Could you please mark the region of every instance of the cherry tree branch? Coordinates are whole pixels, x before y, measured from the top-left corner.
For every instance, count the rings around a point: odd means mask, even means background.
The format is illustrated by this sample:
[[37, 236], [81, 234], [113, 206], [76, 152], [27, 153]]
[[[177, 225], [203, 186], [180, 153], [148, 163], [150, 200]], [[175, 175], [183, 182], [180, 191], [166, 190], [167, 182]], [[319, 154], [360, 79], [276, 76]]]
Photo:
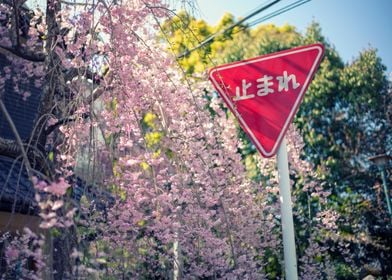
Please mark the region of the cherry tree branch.
[[[73, 116], [69, 116], [69, 117], [64, 118], [60, 120], [54, 124], [50, 126], [45, 130], [45, 134], [48, 135], [54, 131], [57, 128], [62, 125], [66, 124], [70, 122], [73, 122], [77, 120], [77, 117]], [[84, 113], [83, 115], [82, 113], [82, 118], [85, 119], [89, 118], [90, 116], [90, 114], [88, 113]]]
[[[97, 74], [86, 68], [82, 67], [83, 68], [71, 68], [64, 76], [64, 80], [66, 81], [70, 81], [74, 78], [79, 76], [83, 76], [88, 79], [91, 79], [94, 83], [99, 85], [102, 79], [102, 77]], [[105, 72], [104, 75], [106, 74]]]
[[1, 111], [5, 117], [11, 129], [14, 134], [16, 139], [16, 143], [23, 158], [24, 163], [29, 178], [33, 183], [32, 176], [32, 168], [29, 161], [27, 154], [24, 148], [23, 143], [18, 132], [12, 119], [8, 112], [7, 107], [6, 109], [5, 105], [1, 99], [0, 100], [0, 109]]
[[36, 121], [36, 125], [37, 129], [32, 133], [31, 138], [32, 142], [36, 144], [40, 149], [44, 149], [46, 141], [46, 133], [41, 133], [46, 125], [48, 118], [47, 116], [50, 114], [55, 102], [55, 94], [56, 90], [61, 89], [60, 85], [63, 78], [62, 72], [60, 68], [60, 59], [53, 49], [55, 49], [57, 37], [60, 33], [60, 28], [56, 16], [61, 8], [61, 4], [54, 0], [48, 0], [47, 3], [46, 14], [47, 36], [45, 47], [45, 75], [44, 84], [42, 88], [42, 93]]
[[0, 46], [0, 49], [6, 50], [14, 55], [26, 60], [33, 62], [44, 62], [45, 60], [45, 55], [42, 53], [33, 52], [21, 47], [13, 48], [12, 47]]
[[16, 142], [15, 140], [11, 140], [2, 138], [0, 136], [0, 155], [3, 155], [12, 158], [16, 158], [21, 155], [20, 147]]
[[90, 3], [72, 2], [63, 0], [59, 1], [63, 4], [73, 6], [94, 6], [95, 4]]

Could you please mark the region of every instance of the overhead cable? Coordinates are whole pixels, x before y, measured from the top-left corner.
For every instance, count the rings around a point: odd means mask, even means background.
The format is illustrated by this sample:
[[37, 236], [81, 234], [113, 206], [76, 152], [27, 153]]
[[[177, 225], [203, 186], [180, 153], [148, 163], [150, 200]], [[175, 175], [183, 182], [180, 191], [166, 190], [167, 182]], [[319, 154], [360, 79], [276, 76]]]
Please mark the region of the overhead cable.
[[248, 27], [251, 27], [269, 19], [291, 10], [306, 3], [312, 1], [310, 0], [298, 0], [284, 7], [262, 17], [253, 21], [248, 24]]
[[240, 25], [241, 24], [245, 21], [253, 17], [261, 12], [266, 10], [281, 1], [282, 0], [274, 0], [263, 6], [247, 16], [235, 23], [234, 23], [228, 27], [218, 32], [211, 35], [199, 44], [193, 48], [186, 51], [178, 56], [179, 59], [184, 57], [188, 55], [195, 50], [201, 47], [202, 47], [210, 42], [216, 37], [229, 31], [235, 27]]
[[[212, 41], [216, 36], [223, 34], [237, 26], [241, 24], [252, 17], [269, 8], [281, 1], [282, 0], [276, 0], [262, 6], [239, 21], [222, 30], [211, 35], [204, 40], [196, 46], [191, 49], [187, 50], [176, 58], [180, 59], [188, 55], [192, 52], [204, 46]], [[279, 9], [249, 23], [246, 27], [247, 28], [258, 24], [269, 19], [284, 13], [304, 4], [312, 0], [298, 0]], [[242, 28], [239, 32], [244, 30], [245, 28]]]

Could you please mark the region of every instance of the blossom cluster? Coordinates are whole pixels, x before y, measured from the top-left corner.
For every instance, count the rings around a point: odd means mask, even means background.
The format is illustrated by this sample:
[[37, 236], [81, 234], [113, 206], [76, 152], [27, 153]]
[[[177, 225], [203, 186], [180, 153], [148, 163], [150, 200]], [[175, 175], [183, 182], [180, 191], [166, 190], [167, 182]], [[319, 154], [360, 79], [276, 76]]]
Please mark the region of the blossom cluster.
[[[54, 169], [53, 181], [33, 179], [42, 222], [39, 227], [50, 232], [75, 227], [76, 243], [68, 255], [74, 265], [70, 273], [86, 278], [108, 275], [130, 279], [170, 279], [177, 266], [184, 279], [212, 278], [233, 279], [264, 279], [278, 277], [277, 272], [269, 269], [277, 264], [282, 267], [283, 261], [278, 194], [278, 179], [274, 161], [257, 158], [257, 164], [263, 176], [261, 185], [248, 178], [239, 149], [243, 144], [237, 135], [238, 124], [225, 109], [208, 84], [186, 77], [178, 66], [174, 57], [164, 48], [156, 36], [161, 20], [171, 15], [165, 4], [158, 0], [141, 1], [135, 0], [109, 4], [100, 0], [91, 8], [79, 9], [66, 7], [55, 15], [66, 32], [59, 35], [50, 55], [56, 56], [65, 74], [58, 77], [65, 81], [57, 87], [67, 89], [55, 96], [56, 101], [45, 129], [59, 126], [46, 143]], [[304, 176], [303, 192], [310, 192], [322, 204], [330, 194], [323, 192], [310, 165], [301, 159], [298, 152], [302, 145], [298, 134], [293, 128], [288, 135], [292, 176]], [[328, 257], [316, 258], [326, 250], [316, 239], [321, 228], [310, 234], [309, 246], [300, 258], [301, 274], [309, 279], [322, 276], [333, 277], [333, 270]], [[75, 191], [69, 182], [76, 177], [82, 177], [85, 184], [95, 190], [93, 199], [83, 192], [75, 208], [69, 194]], [[335, 230], [336, 214], [325, 211], [318, 214], [314, 221], [322, 224], [322, 229]], [[282, 77], [277, 77], [280, 91], [299, 86], [292, 75], [284, 72]], [[21, 255], [16, 242], [6, 250], [10, 266]], [[28, 37], [38, 41], [46, 27], [37, 20]], [[40, 66], [23, 63], [23, 71], [33, 75], [42, 75]], [[260, 81], [267, 87], [259, 86], [261, 96], [269, 93], [270, 77]], [[106, 203], [97, 195], [100, 191], [109, 193], [105, 199], [114, 198], [114, 204]], [[297, 219], [305, 219], [302, 211], [296, 211]], [[10, 69], [0, 69], [6, 78]], [[243, 95], [249, 86], [245, 81], [242, 90]], [[69, 79], [65, 78], [71, 73], [78, 73]], [[44, 69], [48, 73], [54, 69]]]

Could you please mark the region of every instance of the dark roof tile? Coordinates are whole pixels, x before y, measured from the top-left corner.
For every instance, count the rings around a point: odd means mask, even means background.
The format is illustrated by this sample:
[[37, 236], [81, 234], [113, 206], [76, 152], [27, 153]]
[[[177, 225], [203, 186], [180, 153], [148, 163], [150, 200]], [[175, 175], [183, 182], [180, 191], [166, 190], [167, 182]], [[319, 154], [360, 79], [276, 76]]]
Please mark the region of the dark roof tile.
[[32, 184], [29, 180], [25, 169], [20, 162], [4, 157], [0, 157], [0, 210], [3, 211], [15, 212], [25, 214], [37, 214], [37, 204], [34, 197], [35, 191]]
[[[34, 86], [34, 82], [32, 79], [27, 83], [17, 83], [21, 91], [27, 91], [32, 94], [25, 100], [23, 100], [23, 96], [15, 91], [12, 77], [17, 74], [18, 70], [13, 67], [11, 61], [4, 54], [0, 53], [0, 76], [5, 76], [4, 69], [5, 66], [11, 66], [11, 78], [6, 80], [3, 90], [0, 87], [0, 97], [3, 101], [22, 139], [26, 139], [29, 137], [32, 130], [34, 121], [36, 117], [40, 100], [41, 90]], [[9, 126], [7, 121], [4, 116], [0, 112], [0, 137], [8, 139], [15, 139], [15, 137]]]

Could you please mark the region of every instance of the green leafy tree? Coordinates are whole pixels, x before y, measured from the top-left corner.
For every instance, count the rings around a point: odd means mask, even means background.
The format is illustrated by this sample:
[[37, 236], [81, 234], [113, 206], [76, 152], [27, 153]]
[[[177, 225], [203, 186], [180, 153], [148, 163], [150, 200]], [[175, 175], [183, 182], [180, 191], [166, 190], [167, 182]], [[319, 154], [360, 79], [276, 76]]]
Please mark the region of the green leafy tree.
[[[383, 205], [378, 205], [374, 193], [375, 173], [367, 159], [371, 155], [386, 152], [391, 149], [391, 118], [388, 114], [391, 108], [391, 94], [385, 74], [385, 69], [375, 49], [365, 49], [351, 64], [344, 64], [334, 47], [323, 35], [319, 23], [312, 22], [304, 35], [298, 33], [294, 27], [286, 24], [280, 27], [271, 24], [261, 25], [254, 29], [242, 26], [217, 36], [207, 44], [179, 60], [189, 74], [196, 73], [214, 65], [231, 62], [311, 43], [320, 42], [325, 46], [325, 55], [318, 71], [305, 96], [295, 120], [295, 124], [300, 130], [304, 140], [304, 151], [301, 157], [312, 163], [315, 173], [309, 178], [298, 173], [293, 175], [296, 204], [295, 210], [307, 218], [309, 227], [320, 211], [329, 210], [339, 212], [338, 228], [340, 238], [333, 237], [326, 231], [324, 237], [330, 241], [332, 250], [340, 246], [342, 241], [349, 242], [349, 251], [357, 256], [349, 262], [343, 254], [335, 254], [335, 262], [338, 273], [337, 277], [343, 279], [359, 277], [362, 268], [374, 262], [382, 274], [391, 274], [391, 267], [386, 262], [391, 256], [390, 239], [384, 235], [388, 230], [387, 214]], [[240, 149], [249, 177], [260, 182], [268, 180], [269, 175], [261, 174], [257, 165], [258, 157], [256, 150], [239, 127], [238, 132], [243, 142]], [[226, 14], [217, 26], [208, 26], [204, 21], [203, 26], [210, 31], [204, 39], [236, 22], [233, 17]], [[309, 180], [330, 195], [325, 199], [312, 195], [311, 191], [303, 192], [304, 183]], [[308, 240], [312, 234], [309, 229], [298, 227], [299, 247], [302, 254], [309, 245]], [[375, 232], [373, 228], [381, 228], [381, 234]], [[166, 36], [171, 40], [178, 41], [177, 37]], [[186, 33], [182, 32], [175, 35], [182, 37]], [[189, 45], [185, 47], [190, 49], [196, 45]], [[191, 35], [196, 38], [199, 32]], [[194, 23], [201, 21], [193, 18]], [[173, 25], [168, 21], [167, 26]]]

